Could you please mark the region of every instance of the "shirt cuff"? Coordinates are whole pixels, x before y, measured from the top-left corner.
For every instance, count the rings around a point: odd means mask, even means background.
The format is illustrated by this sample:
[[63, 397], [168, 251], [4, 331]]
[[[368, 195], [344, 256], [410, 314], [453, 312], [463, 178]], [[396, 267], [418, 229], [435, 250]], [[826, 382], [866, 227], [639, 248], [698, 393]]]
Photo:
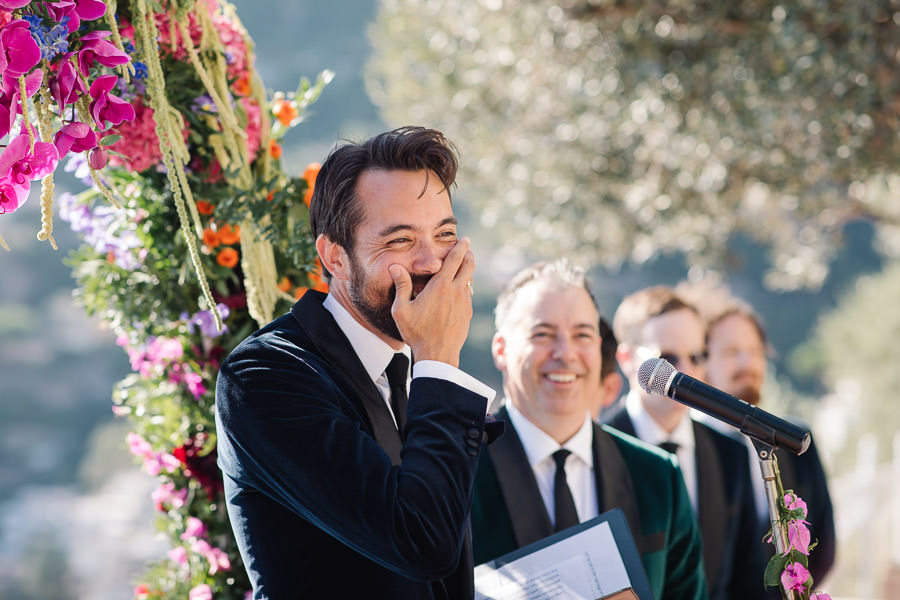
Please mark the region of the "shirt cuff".
[[443, 362], [430, 360], [424, 360], [413, 363], [412, 377], [428, 377], [447, 380], [482, 396], [487, 399], [485, 410], [489, 407], [496, 394], [495, 390], [468, 374], [455, 367]]

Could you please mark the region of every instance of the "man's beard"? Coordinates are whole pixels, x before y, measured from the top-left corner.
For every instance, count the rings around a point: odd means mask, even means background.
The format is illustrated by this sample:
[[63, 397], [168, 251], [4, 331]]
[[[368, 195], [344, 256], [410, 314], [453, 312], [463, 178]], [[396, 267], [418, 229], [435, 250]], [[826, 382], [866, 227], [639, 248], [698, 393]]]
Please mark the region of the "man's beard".
[[744, 385], [737, 388], [733, 394], [736, 397], [754, 406], [758, 406], [761, 399], [761, 392], [758, 387], [751, 385]]
[[[396, 290], [393, 284], [381, 289], [375, 284], [368, 281], [364, 272], [355, 259], [350, 259], [351, 278], [349, 290], [349, 297], [355, 308], [364, 316], [367, 321], [379, 331], [393, 339], [403, 342], [403, 338], [392, 315], [391, 310], [396, 294]], [[414, 293], [413, 299], [431, 278], [431, 275], [411, 275]]]

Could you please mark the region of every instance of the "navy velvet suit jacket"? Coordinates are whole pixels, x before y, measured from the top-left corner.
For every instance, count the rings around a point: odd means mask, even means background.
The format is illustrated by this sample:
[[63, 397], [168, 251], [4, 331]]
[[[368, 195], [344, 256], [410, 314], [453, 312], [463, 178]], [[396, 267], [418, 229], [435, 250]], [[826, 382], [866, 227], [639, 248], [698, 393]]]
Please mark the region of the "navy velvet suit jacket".
[[330, 313], [321, 305], [326, 295], [308, 291], [292, 310], [244, 340], [223, 363], [217, 383], [216, 400], [219, 465], [223, 470], [228, 513], [257, 598], [317, 598], [464, 599], [473, 597], [472, 558], [468, 531], [473, 479], [485, 430], [485, 398], [448, 381], [420, 377], [412, 380], [403, 439], [397, 431], [383, 399]]
[[[765, 566], [762, 551], [761, 536], [758, 532], [745, 445], [694, 420], [693, 424], [698, 490], [698, 518], [703, 545], [703, 555], [710, 600], [758, 600], [765, 597], [764, 576]], [[625, 407], [621, 406], [605, 419], [608, 424], [630, 435], [635, 435], [635, 429]]]

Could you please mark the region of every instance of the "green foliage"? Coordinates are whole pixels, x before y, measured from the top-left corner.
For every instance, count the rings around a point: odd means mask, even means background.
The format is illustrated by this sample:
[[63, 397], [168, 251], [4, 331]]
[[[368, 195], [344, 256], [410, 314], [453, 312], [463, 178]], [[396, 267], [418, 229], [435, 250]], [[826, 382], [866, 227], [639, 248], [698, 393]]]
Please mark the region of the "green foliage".
[[547, 256], [564, 255], [615, 267], [628, 259], [639, 264], [661, 253], [682, 252], [692, 267], [720, 269], [733, 232], [745, 232], [771, 249], [771, 269], [765, 282], [772, 288], [817, 287], [823, 282], [847, 222], [868, 218], [877, 224], [881, 250], [895, 256], [900, 250], [897, 160], [900, 155], [898, 116], [900, 41], [896, 3], [889, 0], [801, 0], [719, 4], [702, 2], [506, 0], [475, 2], [383, 0], [370, 36], [376, 52], [368, 68], [370, 91], [390, 122], [425, 122], [441, 128], [459, 142], [462, 157], [461, 186], [481, 209], [480, 221], [498, 244]]

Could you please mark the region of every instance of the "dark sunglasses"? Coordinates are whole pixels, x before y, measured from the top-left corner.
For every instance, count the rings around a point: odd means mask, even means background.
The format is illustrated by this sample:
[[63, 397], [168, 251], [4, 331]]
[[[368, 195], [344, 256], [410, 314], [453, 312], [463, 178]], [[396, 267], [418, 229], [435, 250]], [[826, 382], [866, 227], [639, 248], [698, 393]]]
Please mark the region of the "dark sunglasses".
[[682, 358], [686, 359], [691, 362], [694, 366], [698, 366], [706, 361], [708, 357], [708, 353], [704, 351], [698, 353], [686, 355], [683, 356], [675, 353], [663, 352], [659, 353], [659, 357], [673, 365], [677, 365]]

